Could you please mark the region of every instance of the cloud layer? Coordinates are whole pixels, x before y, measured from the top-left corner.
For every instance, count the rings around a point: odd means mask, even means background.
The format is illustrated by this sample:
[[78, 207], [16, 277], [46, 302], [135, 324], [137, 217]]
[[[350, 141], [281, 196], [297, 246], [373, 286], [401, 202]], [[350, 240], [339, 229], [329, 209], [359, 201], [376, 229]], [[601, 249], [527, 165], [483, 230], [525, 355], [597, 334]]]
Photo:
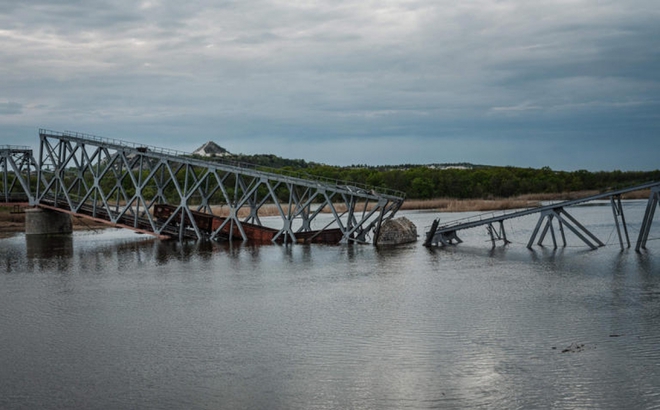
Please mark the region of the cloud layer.
[[660, 10], [655, 1], [611, 1], [571, 0], [534, 2], [482, 0], [459, 2], [414, 0], [408, 1], [154, 1], [0, 2], [0, 137], [3, 143], [22, 143], [36, 136], [38, 127], [85, 132], [190, 151], [208, 140], [215, 140], [233, 152], [255, 153], [266, 152], [334, 164], [460, 162], [572, 169], [656, 169], [660, 142]]

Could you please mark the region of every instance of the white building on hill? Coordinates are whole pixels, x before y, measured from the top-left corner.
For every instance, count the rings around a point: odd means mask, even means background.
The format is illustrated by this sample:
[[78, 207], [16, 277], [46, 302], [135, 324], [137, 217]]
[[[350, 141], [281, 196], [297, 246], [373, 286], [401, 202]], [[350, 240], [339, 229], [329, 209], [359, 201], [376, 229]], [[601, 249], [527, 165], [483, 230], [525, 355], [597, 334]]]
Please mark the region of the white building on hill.
[[220, 157], [229, 156], [232, 154], [225, 149], [214, 142], [208, 141], [199, 148], [192, 153], [192, 154], [207, 157], [214, 157], [212, 156]]

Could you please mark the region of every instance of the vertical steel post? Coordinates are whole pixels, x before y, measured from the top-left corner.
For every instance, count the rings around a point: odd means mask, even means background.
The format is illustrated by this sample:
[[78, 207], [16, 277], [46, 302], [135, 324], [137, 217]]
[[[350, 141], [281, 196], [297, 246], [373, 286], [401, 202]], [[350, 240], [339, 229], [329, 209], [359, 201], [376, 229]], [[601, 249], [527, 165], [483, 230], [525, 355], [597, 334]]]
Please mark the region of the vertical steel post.
[[645, 249], [648, 238], [653, 220], [656, 208], [656, 206], [660, 206], [660, 188], [657, 187], [652, 188], [645, 212], [645, 213], [638, 238], [635, 250], [638, 252], [643, 248]]

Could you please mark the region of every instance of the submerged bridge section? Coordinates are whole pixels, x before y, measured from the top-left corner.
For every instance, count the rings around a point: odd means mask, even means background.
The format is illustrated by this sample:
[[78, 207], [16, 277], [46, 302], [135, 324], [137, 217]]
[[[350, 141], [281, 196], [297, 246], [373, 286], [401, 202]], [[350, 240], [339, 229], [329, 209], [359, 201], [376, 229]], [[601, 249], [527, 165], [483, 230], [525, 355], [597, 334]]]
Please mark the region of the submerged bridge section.
[[200, 239], [234, 239], [282, 242], [344, 242], [377, 243], [381, 224], [394, 216], [405, 198], [400, 192], [378, 190], [345, 182], [334, 181], [228, 161], [210, 161], [198, 159], [182, 152], [77, 133], [40, 130], [40, 148], [36, 189], [24, 184], [27, 192], [34, 192], [34, 202], [40, 207], [87, 217], [159, 236]]
[[646, 184], [613, 191], [583, 198], [524, 210], [505, 213], [494, 216], [478, 216], [454, 221], [441, 225], [439, 219], [435, 220], [426, 235], [425, 246], [458, 244], [462, 242], [458, 235], [459, 231], [482, 226], [486, 227], [493, 245], [499, 240], [508, 243], [503, 221], [539, 213], [539, 218], [527, 245], [531, 249], [538, 236], [537, 245], [542, 245], [549, 232], [554, 246], [557, 249], [557, 236], [554, 229], [556, 224], [564, 246], [566, 246], [565, 228], [569, 230], [592, 249], [606, 245], [600, 240], [568, 212], [566, 208], [591, 201], [609, 198], [621, 249], [631, 246], [629, 235], [621, 200], [621, 196], [625, 193], [647, 189], [651, 191], [635, 248], [636, 252], [646, 246], [656, 208], [660, 205], [660, 182], [652, 182]]

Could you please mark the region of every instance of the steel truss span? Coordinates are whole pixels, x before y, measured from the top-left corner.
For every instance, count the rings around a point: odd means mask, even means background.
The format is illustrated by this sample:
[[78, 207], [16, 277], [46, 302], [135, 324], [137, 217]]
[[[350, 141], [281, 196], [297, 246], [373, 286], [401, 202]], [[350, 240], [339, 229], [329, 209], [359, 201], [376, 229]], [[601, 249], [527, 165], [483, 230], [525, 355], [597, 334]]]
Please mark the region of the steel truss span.
[[33, 156], [32, 148], [25, 146], [0, 145], [0, 174], [1, 178], [0, 183], [2, 185], [0, 202], [23, 202], [33, 204], [35, 197], [31, 194], [35, 192], [38, 166]]
[[404, 195], [398, 192], [383, 191], [339, 181], [331, 181], [228, 161], [219, 162], [202, 160], [181, 152], [71, 132], [40, 130], [39, 183], [36, 189], [36, 200], [40, 205], [104, 220], [110, 223], [169, 237], [219, 240], [223, 239], [264, 240], [279, 242], [342, 242], [377, 243], [381, 223], [393, 217], [403, 203]]
[[[630, 248], [631, 244], [622, 204], [621, 197], [625, 193], [642, 190], [650, 190], [650, 195], [635, 248], [638, 252], [645, 249], [656, 209], [660, 204], [660, 182], [652, 182], [645, 184], [608, 192], [587, 197], [524, 210], [507, 212], [497, 215], [490, 213], [450, 222], [440, 225], [440, 220], [436, 218], [426, 235], [425, 246], [431, 246], [435, 245], [444, 246], [462, 243], [456, 232], [485, 225], [494, 248], [496, 241], [501, 240], [506, 244], [510, 243], [506, 236], [503, 221], [539, 213], [540, 216], [527, 245], [530, 250], [538, 237], [537, 245], [542, 246], [547, 234], [550, 233], [554, 248], [558, 248], [555, 230], [556, 224], [564, 247], [567, 245], [564, 227], [568, 228], [572, 233], [592, 249], [606, 245], [571, 215], [567, 212], [566, 208], [591, 201], [609, 198], [612, 209], [616, 229], [621, 249]], [[498, 229], [493, 224], [499, 224]]]

